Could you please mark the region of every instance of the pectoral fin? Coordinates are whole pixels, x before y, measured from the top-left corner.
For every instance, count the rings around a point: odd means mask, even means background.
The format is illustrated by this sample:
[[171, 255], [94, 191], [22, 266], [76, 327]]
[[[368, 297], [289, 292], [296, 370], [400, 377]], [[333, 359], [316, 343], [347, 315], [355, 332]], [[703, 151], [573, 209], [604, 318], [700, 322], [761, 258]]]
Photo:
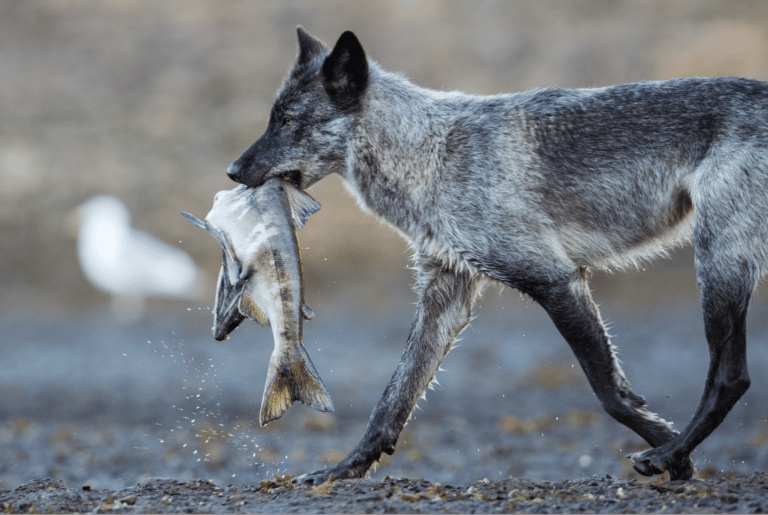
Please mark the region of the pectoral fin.
[[236, 258], [229, 239], [226, 234], [206, 222], [201, 220], [186, 212], [179, 211], [182, 216], [195, 225], [209, 232], [216, 240], [225, 251], [224, 260], [230, 283], [235, 284], [240, 274], [241, 267]]
[[188, 213], [181, 211], [179, 211], [180, 214], [189, 221], [195, 225], [203, 229], [208, 230], [208, 228], [207, 224], [199, 219]]
[[292, 356], [284, 354], [278, 359], [273, 358], [270, 363], [260, 414], [260, 425], [263, 426], [272, 421], [280, 418], [294, 402], [298, 400], [315, 409], [326, 412], [334, 410], [332, 401], [321, 379], [303, 346], [298, 344], [296, 355]]
[[251, 296], [244, 292], [240, 298], [238, 308], [241, 314], [250, 318], [261, 326], [270, 327], [270, 322], [254, 301]]
[[305, 320], [312, 320], [315, 316], [312, 310], [306, 304], [302, 304], [302, 316], [303, 316]]
[[297, 230], [301, 229], [311, 215], [320, 210], [321, 205], [307, 193], [302, 190], [297, 188], [290, 183], [283, 180], [285, 189], [295, 224]]

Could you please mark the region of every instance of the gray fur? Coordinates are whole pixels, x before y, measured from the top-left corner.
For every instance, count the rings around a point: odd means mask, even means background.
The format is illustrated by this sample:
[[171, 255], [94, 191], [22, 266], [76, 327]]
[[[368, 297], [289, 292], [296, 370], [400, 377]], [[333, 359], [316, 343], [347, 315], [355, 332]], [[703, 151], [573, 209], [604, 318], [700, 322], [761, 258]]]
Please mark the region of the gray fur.
[[[256, 187], [273, 176], [282, 176], [305, 188], [331, 173], [338, 173], [362, 207], [389, 222], [409, 241], [415, 252], [421, 299], [401, 363], [374, 411], [362, 441], [338, 466], [305, 476], [305, 482], [364, 475], [384, 452], [393, 453], [397, 436], [460, 330], [466, 325], [474, 298], [487, 278], [499, 281], [532, 297], [544, 307], [576, 355], [605, 410], [647, 440], [655, 448], [632, 456], [635, 468], [646, 476], [669, 470], [672, 478], [689, 479], [695, 470], [688, 454], [716, 428], [749, 385], [745, 354], [745, 320], [748, 304], [768, 259], [768, 84], [743, 78], [689, 78], [588, 89], [538, 89], [514, 94], [479, 96], [420, 88], [368, 59], [354, 34], [345, 32], [331, 51], [299, 28], [299, 59], [277, 95], [266, 133], [227, 169], [231, 179]], [[621, 369], [586, 282], [587, 270], [630, 266], [693, 240], [711, 363], [699, 409], [679, 436], [664, 420], [647, 410]]]

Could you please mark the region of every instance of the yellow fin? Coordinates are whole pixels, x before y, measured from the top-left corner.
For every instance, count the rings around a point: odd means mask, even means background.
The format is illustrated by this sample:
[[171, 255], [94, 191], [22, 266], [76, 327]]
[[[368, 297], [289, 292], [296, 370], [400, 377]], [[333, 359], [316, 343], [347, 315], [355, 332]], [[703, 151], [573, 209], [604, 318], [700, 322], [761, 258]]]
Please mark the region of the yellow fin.
[[320, 411], [334, 411], [333, 403], [321, 379], [303, 346], [299, 345], [293, 357], [283, 354], [283, 358], [278, 362], [274, 362], [274, 355], [269, 367], [260, 414], [260, 425], [263, 426], [272, 421], [280, 418], [294, 402], [298, 400], [307, 405]]
[[256, 304], [250, 295], [243, 292], [239, 301], [238, 308], [241, 314], [250, 318], [261, 326], [270, 327], [270, 321], [263, 313]]

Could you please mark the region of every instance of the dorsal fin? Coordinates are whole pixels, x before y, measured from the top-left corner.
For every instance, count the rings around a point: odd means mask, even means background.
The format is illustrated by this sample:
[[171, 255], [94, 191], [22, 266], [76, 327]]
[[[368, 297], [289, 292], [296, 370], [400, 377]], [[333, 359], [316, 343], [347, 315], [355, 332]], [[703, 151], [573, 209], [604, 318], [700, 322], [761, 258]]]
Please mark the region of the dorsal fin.
[[284, 181], [284, 185], [294, 221], [297, 229], [301, 229], [311, 215], [320, 210], [321, 205], [307, 193], [288, 182]]

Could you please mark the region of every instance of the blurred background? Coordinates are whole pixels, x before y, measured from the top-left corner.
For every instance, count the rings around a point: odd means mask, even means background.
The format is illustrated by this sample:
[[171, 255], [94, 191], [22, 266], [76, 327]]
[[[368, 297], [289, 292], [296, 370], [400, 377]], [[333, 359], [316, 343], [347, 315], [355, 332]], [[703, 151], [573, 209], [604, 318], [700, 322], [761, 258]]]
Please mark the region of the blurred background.
[[[220, 371], [220, 391], [201, 390], [232, 429], [236, 418], [256, 417], [271, 342], [266, 332], [248, 326], [221, 345], [210, 338], [210, 311], [221, 255], [214, 240], [181, 218], [179, 208], [203, 219], [217, 191], [235, 186], [225, 175], [226, 167], [264, 131], [274, 94], [295, 59], [297, 24], [331, 46], [343, 30], [354, 30], [371, 58], [425, 87], [482, 94], [518, 91], [540, 86], [585, 87], [686, 76], [743, 76], [768, 80], [768, 5], [764, 2], [674, 1], [458, 2], [423, 0], [302, 2], [54, 1], [0, 1], [0, 433], [0, 445], [17, 446], [0, 456], [0, 490], [39, 475], [53, 475], [77, 482], [102, 473], [103, 483], [133, 481], [144, 474], [223, 474], [237, 466], [235, 460], [199, 470], [190, 455], [175, 465], [142, 466], [156, 456], [171, 455], [166, 438], [188, 393], [186, 382], [204, 381], [203, 362]], [[333, 462], [354, 444], [403, 347], [415, 302], [407, 246], [390, 228], [360, 211], [335, 175], [309, 189], [323, 207], [300, 233], [308, 303], [318, 316], [305, 330], [305, 341], [337, 404], [337, 418], [315, 418], [307, 408], [268, 431], [249, 427], [247, 439], [271, 438], [263, 465], [282, 458], [286, 472]], [[567, 349], [541, 310], [511, 291], [487, 292], [461, 350], [466, 358], [452, 364], [458, 371], [422, 417], [454, 417], [459, 435], [474, 423], [462, 410], [479, 405], [492, 426], [517, 443], [499, 444], [481, 456], [507, 464], [499, 473], [533, 474], [539, 465], [511, 467], [510, 453], [526, 448], [537, 423], [576, 407], [587, 414], [586, 433], [603, 439], [597, 427], [643, 445], [599, 412]], [[707, 359], [691, 250], [686, 248], [641, 270], [593, 276], [593, 292], [625, 353], [629, 378], [657, 409], [680, 410], [681, 426], [692, 412], [703, 382]], [[182, 300], [150, 298], [140, 318], [128, 324], [113, 318], [110, 296], [87, 281], [78, 264], [76, 208], [93, 195], [110, 194], [126, 203], [134, 226], [188, 253], [205, 275], [202, 297]], [[133, 428], [153, 443], [131, 443], [126, 449], [152, 449], [143, 460], [104, 473], [93, 456], [72, 458], [88, 444], [72, 439], [77, 427]], [[564, 447], [559, 455], [572, 455], [573, 469], [548, 462], [537, 472], [541, 477], [629, 471], [610, 451], [596, 470], [596, 452]], [[757, 408], [749, 408], [730, 431], [733, 446], [749, 442], [747, 468], [764, 467], [766, 428]], [[455, 477], [457, 469], [422, 460], [428, 436], [399, 465], [405, 473]], [[752, 341], [767, 340], [765, 298], [757, 296], [750, 320]], [[290, 455], [307, 430], [337, 440]], [[25, 447], [24, 438], [64, 446], [61, 453], [39, 456]], [[461, 449], [467, 478], [488, 468]], [[729, 449], [720, 462], [714, 446], [710, 457], [718, 471], [737, 467]], [[251, 481], [265, 474], [244, 459], [242, 476]], [[489, 366], [501, 362], [511, 366], [489, 379]], [[764, 397], [755, 382], [748, 401], [760, 403]], [[768, 361], [759, 345], [750, 364]], [[189, 429], [187, 438], [202, 445], [197, 429]], [[236, 366], [245, 352], [248, 370]], [[525, 400], [511, 402], [513, 390]]]

